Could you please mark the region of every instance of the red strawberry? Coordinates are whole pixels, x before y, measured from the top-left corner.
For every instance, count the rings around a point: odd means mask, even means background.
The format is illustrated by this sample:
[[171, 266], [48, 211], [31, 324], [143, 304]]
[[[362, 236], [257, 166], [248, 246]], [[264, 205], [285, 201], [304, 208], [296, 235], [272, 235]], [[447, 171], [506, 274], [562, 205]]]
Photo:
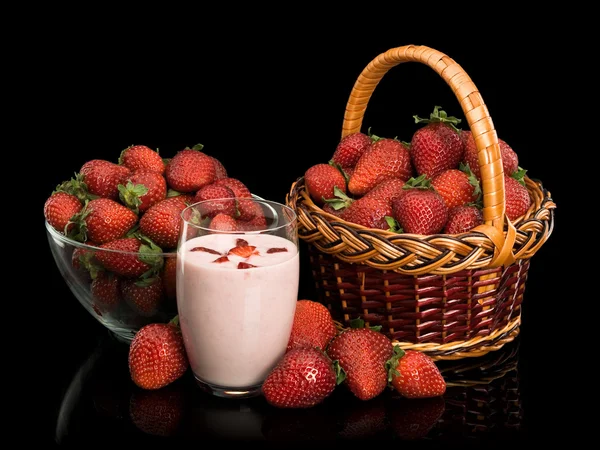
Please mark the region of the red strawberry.
[[47, 199], [44, 205], [44, 216], [48, 223], [56, 230], [61, 233], [66, 234], [73, 228], [74, 224], [69, 222], [72, 217], [81, 211], [82, 207], [82, 204], [76, 196], [63, 192], [55, 192]]
[[512, 221], [513, 221], [527, 213], [528, 210], [532, 203], [531, 198], [523, 180], [526, 171], [522, 169], [511, 176], [505, 175], [504, 179], [505, 189], [506, 215]]
[[132, 171], [142, 170], [148, 170], [156, 172], [162, 175], [165, 170], [165, 165], [158, 152], [144, 145], [133, 145], [122, 151], [118, 162]]
[[405, 181], [399, 178], [390, 178], [378, 184], [363, 196], [369, 198], [374, 197], [390, 202], [390, 206], [393, 199], [399, 196], [404, 192], [403, 188], [405, 184]]
[[135, 389], [132, 393], [129, 404], [129, 415], [132, 422], [139, 430], [147, 434], [156, 436], [167, 437], [175, 434], [181, 425], [185, 414], [185, 391], [178, 385], [171, 385], [160, 389], [151, 391], [142, 389]]
[[103, 312], [109, 312], [115, 309], [121, 300], [120, 284], [121, 278], [111, 273], [104, 272], [100, 272], [96, 278], [91, 282], [91, 292], [94, 304]]
[[245, 198], [252, 198], [252, 194], [245, 184], [236, 178], [226, 178], [215, 181], [214, 185], [225, 186], [229, 188], [234, 192], [235, 196], [238, 200], [238, 207], [239, 214], [238, 219], [244, 221], [249, 220], [256, 215], [256, 210], [253, 202], [242, 203], [239, 200]]
[[70, 236], [77, 240], [82, 241], [90, 240], [100, 245], [113, 240], [123, 237], [138, 221], [138, 216], [128, 208], [121, 204], [111, 199], [105, 198], [100, 198], [89, 201], [85, 207], [72, 219], [75, 224], [74, 229], [70, 232]]
[[157, 313], [164, 298], [163, 284], [159, 275], [154, 277], [142, 279], [127, 279], [122, 282], [121, 290], [123, 297], [129, 306], [137, 313], [145, 317], [152, 317]]
[[430, 183], [424, 175], [414, 179], [409, 180], [405, 186], [406, 190], [404, 194], [394, 199], [392, 203], [393, 216], [397, 221], [404, 232], [424, 235], [428, 235], [438, 233], [442, 230], [447, 220], [448, 214], [448, 209], [442, 197], [434, 190], [430, 188]]
[[288, 351], [294, 348], [308, 347], [313, 348], [317, 347], [325, 351], [330, 340], [338, 333], [336, 327], [329, 310], [321, 303], [314, 301], [302, 299], [297, 301], [296, 306], [292, 329], [287, 348]]
[[446, 383], [438, 368], [432, 358], [423, 352], [412, 350], [403, 351], [400, 347], [395, 346], [394, 351], [394, 355], [387, 363], [389, 375], [389, 380], [393, 388], [403, 396], [407, 398], [426, 398], [440, 396], [444, 394], [446, 390]]
[[332, 361], [338, 361], [346, 376], [344, 383], [355, 396], [362, 400], [369, 400], [381, 394], [387, 386], [388, 378], [386, 368], [386, 363], [393, 355], [393, 346], [391, 340], [383, 334], [370, 328], [350, 328], [336, 336], [330, 343], [327, 352]]
[[210, 223], [208, 228], [217, 231], [238, 231], [239, 227], [238, 226], [238, 222], [234, 218], [227, 214], [219, 213], [212, 219]]
[[416, 399], [411, 400], [400, 398], [395, 398], [389, 401], [387, 416], [390, 422], [391, 428], [396, 436], [403, 440], [416, 440], [426, 437], [442, 417], [445, 410], [445, 401], [443, 397], [439, 396], [434, 398]]
[[343, 220], [357, 224], [369, 228], [376, 228], [386, 230], [390, 228], [385, 217], [392, 216], [393, 211], [389, 201], [375, 197], [363, 197], [354, 201], [342, 212], [340, 216]]
[[[480, 179], [481, 175], [478, 158], [478, 151], [471, 131], [466, 130], [461, 132], [461, 136], [465, 144], [465, 150], [463, 160], [468, 165], [475, 176]], [[518, 170], [518, 156], [514, 150], [502, 139], [498, 139], [499, 146], [500, 148], [504, 174], [509, 176]]]
[[146, 325], [139, 330], [130, 344], [128, 360], [130, 375], [134, 383], [142, 389], [159, 389], [174, 382], [185, 374], [189, 365], [180, 329], [175, 320], [168, 324], [156, 323]]
[[[77, 270], [87, 270], [93, 279], [98, 275], [98, 271], [102, 268], [97, 267], [95, 258], [95, 252], [90, 249], [81, 247], [77, 247], [73, 250], [72, 257], [72, 267]], [[95, 246], [97, 245], [89, 241], [85, 243], [90, 246]]]
[[139, 224], [141, 233], [151, 239], [153, 242], [164, 250], [176, 248], [181, 225], [181, 213], [192, 201], [191, 195], [181, 195], [174, 197], [170, 197], [160, 201], [149, 208], [140, 219]]
[[343, 168], [353, 168], [364, 153], [368, 149], [372, 142], [371, 137], [361, 132], [356, 132], [342, 138], [338, 144], [332, 157], [331, 161], [337, 164]]
[[216, 173], [215, 165], [212, 158], [200, 151], [201, 146], [196, 146], [192, 149], [187, 148], [176, 153], [166, 166], [165, 176], [169, 186], [179, 192], [189, 193], [194, 192], [206, 185], [210, 184], [215, 181]]
[[354, 171], [348, 182], [348, 190], [353, 194], [358, 196], [366, 194], [370, 190], [378, 184], [387, 179], [392, 178], [398, 178], [406, 180], [412, 176], [411, 158], [409, 151], [406, 145], [398, 140], [385, 138], [379, 139], [372, 143], [370, 147], [361, 157], [358, 161]]
[[147, 241], [143, 242], [134, 237], [117, 239], [101, 245], [100, 247], [106, 251], [100, 250], [96, 252], [96, 258], [102, 265], [106, 269], [123, 276], [131, 278], [136, 278], [154, 268], [158, 270], [162, 265], [161, 249], [151, 242]]
[[159, 201], [165, 199], [167, 194], [167, 186], [165, 178], [158, 172], [146, 169], [141, 169], [134, 172], [127, 178], [127, 182], [118, 186], [119, 192], [119, 196], [122, 202], [136, 212], [144, 212]]
[[311, 348], [296, 348], [287, 352], [274, 369], [270, 372], [262, 386], [263, 395], [268, 403], [278, 408], [307, 408], [319, 404], [332, 393], [336, 385], [336, 375], [331, 361], [322, 351]]
[[[237, 205], [234, 192], [229, 188], [225, 186], [217, 185], [213, 183], [202, 188], [196, 193], [193, 202], [205, 202], [200, 206], [198, 208], [203, 216], [213, 217], [219, 213], [229, 215], [236, 218], [238, 215]], [[205, 201], [214, 199], [231, 199], [222, 201], [208, 202]]]
[[441, 195], [448, 208], [450, 209], [456, 206], [464, 205], [468, 203], [476, 202], [480, 196], [481, 192], [479, 181], [472, 173], [469, 168], [465, 166], [460, 168], [464, 170], [452, 169], [448, 169], [441, 172], [431, 180], [431, 184], [436, 191]]
[[209, 156], [213, 161], [215, 168], [215, 180], [218, 180], [223, 179], [228, 177], [227, 171], [226, 170], [224, 166], [217, 158], [210, 156]]
[[132, 171], [128, 168], [105, 160], [96, 159], [87, 162], [81, 167], [80, 172], [81, 177], [86, 185], [89, 193], [101, 197], [116, 200], [119, 194], [118, 185], [123, 183]]
[[425, 123], [425, 125], [414, 133], [411, 142], [411, 153], [412, 161], [418, 175], [425, 175], [431, 179], [444, 170], [456, 168], [464, 156], [464, 143], [456, 126], [461, 120], [454, 117], [448, 117], [445, 111], [436, 106], [429, 119], [424, 119], [414, 116], [416, 123]]
[[252, 199], [242, 198], [238, 198], [237, 204], [240, 215], [238, 218], [239, 229], [247, 231], [255, 231], [267, 228], [267, 219], [261, 205]]
[[176, 300], [176, 277], [177, 257], [165, 257], [163, 269], [161, 276], [163, 283], [164, 292], [167, 299], [172, 300]]
[[334, 196], [334, 189], [337, 188], [346, 194], [346, 181], [342, 173], [335, 167], [329, 164], [316, 164], [307, 169], [304, 175], [305, 185], [307, 191], [313, 201], [318, 205], [323, 205], [325, 200]]
[[483, 223], [482, 213], [476, 206], [464, 205], [457, 206], [449, 210], [448, 219], [443, 232], [446, 234], [458, 234], [469, 231], [475, 227]]

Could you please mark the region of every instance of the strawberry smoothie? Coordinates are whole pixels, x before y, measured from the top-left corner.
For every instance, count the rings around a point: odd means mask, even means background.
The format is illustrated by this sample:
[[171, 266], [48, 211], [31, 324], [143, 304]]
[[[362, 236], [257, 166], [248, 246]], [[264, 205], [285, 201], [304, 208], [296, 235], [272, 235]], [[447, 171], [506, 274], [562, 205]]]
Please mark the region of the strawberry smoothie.
[[207, 234], [182, 243], [178, 251], [177, 276], [177, 301], [180, 324], [191, 367], [200, 384], [206, 383], [214, 390], [225, 392], [238, 390], [241, 396], [246, 392], [257, 390], [271, 370], [285, 353], [291, 330], [298, 293], [299, 273], [299, 255], [297, 247], [293, 242], [278, 236], [265, 234]]

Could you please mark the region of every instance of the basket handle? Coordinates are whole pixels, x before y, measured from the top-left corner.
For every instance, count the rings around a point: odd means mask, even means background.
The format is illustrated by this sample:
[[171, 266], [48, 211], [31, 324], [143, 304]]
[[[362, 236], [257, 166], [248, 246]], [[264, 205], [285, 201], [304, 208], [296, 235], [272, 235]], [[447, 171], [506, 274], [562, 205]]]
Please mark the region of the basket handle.
[[[495, 254], [490, 266], [496, 266], [513, 263], [514, 259], [512, 249], [516, 235], [516, 230], [505, 214], [504, 175], [498, 139], [492, 120], [481, 96], [472, 80], [460, 65], [443, 53], [426, 46], [409, 45], [391, 49], [379, 55], [368, 64], [358, 78], [354, 85], [347, 103], [342, 129], [342, 137], [360, 131], [368, 102], [376, 87], [385, 74], [393, 67], [405, 62], [419, 62], [428, 66], [438, 73], [451, 88], [458, 100], [468, 123], [476, 144], [481, 175], [483, 198], [483, 207], [482, 212], [484, 224], [475, 229], [489, 237], [496, 246]], [[509, 229], [505, 236], [504, 229], [505, 220]]]

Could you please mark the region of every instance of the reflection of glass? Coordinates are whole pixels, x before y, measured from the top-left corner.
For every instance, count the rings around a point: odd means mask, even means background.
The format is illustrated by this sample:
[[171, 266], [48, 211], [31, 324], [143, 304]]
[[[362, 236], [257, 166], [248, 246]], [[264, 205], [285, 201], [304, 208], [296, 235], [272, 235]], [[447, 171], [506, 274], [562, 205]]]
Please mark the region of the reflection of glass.
[[[184, 210], [178, 250], [177, 277], [177, 299], [180, 324], [191, 368], [200, 386], [218, 396], [239, 398], [258, 395], [263, 381], [285, 352], [291, 330], [298, 293], [299, 273], [299, 259], [296, 214], [289, 207], [275, 202], [252, 199], [214, 199], [197, 203]], [[233, 215], [247, 218], [233, 222], [225, 217], [224, 225], [214, 226], [223, 211], [237, 211]]]

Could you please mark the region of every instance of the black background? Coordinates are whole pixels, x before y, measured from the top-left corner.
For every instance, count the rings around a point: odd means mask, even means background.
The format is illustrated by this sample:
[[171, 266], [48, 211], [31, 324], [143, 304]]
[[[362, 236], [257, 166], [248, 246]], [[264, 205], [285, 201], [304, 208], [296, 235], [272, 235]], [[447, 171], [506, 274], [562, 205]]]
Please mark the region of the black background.
[[[43, 343], [27, 344], [24, 396], [37, 412], [22, 422], [26, 429], [36, 428], [33, 437], [53, 442], [59, 405], [73, 375], [106, 331], [77, 303], [55, 267], [45, 238], [42, 204], [58, 183], [71, 177], [89, 158], [116, 160], [121, 150], [135, 143], [159, 149], [164, 158], [198, 142], [205, 145], [204, 151], [222, 161], [231, 176], [243, 180], [255, 195], [283, 202], [292, 182], [313, 164], [328, 161], [339, 139], [346, 102], [357, 76], [374, 57], [392, 47], [410, 44], [428, 45], [449, 55], [466, 70], [482, 94], [500, 137], [512, 145], [530, 176], [541, 179], [557, 203], [556, 230], [534, 257], [525, 294], [520, 349], [520, 371], [526, 430], [519, 438], [540, 441], [567, 430], [570, 397], [559, 389], [554, 362], [563, 337], [571, 336], [559, 306], [564, 300], [562, 266], [556, 263], [564, 248], [569, 206], [556, 136], [549, 132], [548, 115], [554, 114], [564, 97], [564, 83], [570, 69], [552, 59], [564, 43], [562, 36], [537, 29], [528, 37], [517, 34], [518, 26], [498, 26], [452, 36], [424, 27], [418, 32], [408, 32], [399, 24], [374, 29], [370, 18], [336, 23], [336, 29], [307, 23], [293, 26], [281, 21], [269, 28], [248, 21], [243, 28], [225, 28], [225, 17], [214, 18], [218, 29], [210, 33], [205, 27], [212, 19], [204, 15], [195, 28], [188, 24], [166, 28], [163, 22], [106, 23], [92, 27], [84, 21], [47, 26], [27, 55], [19, 73], [26, 87], [18, 91], [28, 100], [14, 111], [25, 126], [35, 124], [35, 133], [27, 139], [36, 149], [36, 183], [31, 196], [30, 235], [37, 251], [35, 280], [26, 279], [29, 300], [39, 307], [27, 312], [29, 326], [44, 335]], [[363, 132], [370, 126], [375, 134], [408, 140], [416, 128], [412, 115], [426, 116], [439, 104], [450, 114], [463, 118], [457, 99], [436, 73], [421, 64], [404, 64], [389, 71], [372, 96], [363, 123]], [[304, 272], [300, 296], [311, 296], [311, 280]]]

